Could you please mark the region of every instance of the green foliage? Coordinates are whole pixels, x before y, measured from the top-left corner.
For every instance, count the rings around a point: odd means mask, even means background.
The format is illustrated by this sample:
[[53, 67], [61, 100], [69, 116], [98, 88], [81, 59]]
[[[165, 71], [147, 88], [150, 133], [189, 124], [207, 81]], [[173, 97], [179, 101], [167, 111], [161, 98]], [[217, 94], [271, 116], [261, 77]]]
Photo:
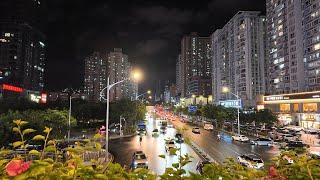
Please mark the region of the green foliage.
[[[47, 126], [54, 128], [57, 133], [54, 134], [54, 137], [58, 138], [62, 138], [65, 134], [68, 127], [68, 111], [62, 111], [47, 109], [49, 110], [28, 110], [20, 112], [21, 111], [9, 111], [6, 113], [0, 115], [0, 122], [3, 124], [2, 129], [3, 135], [0, 127], [0, 147], [8, 144], [7, 142], [13, 141], [17, 138], [17, 134], [21, 136], [20, 132], [27, 137], [34, 132], [37, 131], [39, 132]], [[77, 121], [73, 118], [71, 118], [71, 126], [75, 126]], [[18, 126], [26, 127], [23, 132], [19, 130]], [[18, 127], [13, 127], [12, 123], [12, 119], [19, 119], [14, 121], [14, 123]], [[25, 121], [18, 120], [21, 119], [28, 120], [28, 123]]]

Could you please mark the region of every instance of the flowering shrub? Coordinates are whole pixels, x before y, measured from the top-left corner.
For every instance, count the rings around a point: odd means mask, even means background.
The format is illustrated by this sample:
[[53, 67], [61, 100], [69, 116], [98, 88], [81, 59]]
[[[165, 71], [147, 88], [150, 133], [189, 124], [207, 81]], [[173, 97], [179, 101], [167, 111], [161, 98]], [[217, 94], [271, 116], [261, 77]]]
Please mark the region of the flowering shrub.
[[[83, 142], [76, 143], [74, 147], [69, 147], [65, 149], [68, 155], [65, 159], [63, 154], [57, 147], [57, 141], [50, 138], [51, 128], [45, 128], [42, 134], [38, 134], [33, 136], [32, 140], [40, 142], [43, 144], [42, 150], [33, 150], [27, 151], [28, 144], [25, 136], [35, 133], [33, 129], [23, 128], [28, 122], [20, 120], [15, 120], [13, 131], [19, 135], [20, 139], [12, 144], [13, 150], [21, 149], [26, 151], [18, 155], [9, 150], [0, 149], [0, 179], [93, 179], [123, 179], [136, 180], [144, 179], [151, 180], [162, 179], [166, 180], [177, 179], [190, 179], [194, 180], [211, 179], [320, 179], [320, 160], [311, 158], [305, 155], [294, 156], [291, 152], [282, 154], [274, 159], [271, 167], [266, 170], [258, 170], [250, 169], [240, 165], [233, 159], [228, 159], [224, 164], [215, 164], [205, 165], [203, 169], [203, 174], [189, 173], [189, 176], [184, 169], [185, 165], [193, 159], [188, 154], [179, 156], [179, 163], [172, 163], [172, 167], [167, 168], [164, 174], [158, 176], [146, 169], [137, 169], [133, 171], [125, 169], [118, 164], [109, 163], [93, 159], [89, 163], [84, 161], [82, 155], [86, 152], [101, 151], [101, 145], [97, 142], [101, 135], [97, 135], [91, 140], [86, 140]], [[284, 156], [290, 156], [294, 163], [289, 165], [284, 159]], [[178, 148], [170, 151], [170, 155], [177, 155]], [[50, 157], [47, 157], [48, 152], [54, 155]], [[165, 155], [160, 155], [161, 158], [165, 158]]]

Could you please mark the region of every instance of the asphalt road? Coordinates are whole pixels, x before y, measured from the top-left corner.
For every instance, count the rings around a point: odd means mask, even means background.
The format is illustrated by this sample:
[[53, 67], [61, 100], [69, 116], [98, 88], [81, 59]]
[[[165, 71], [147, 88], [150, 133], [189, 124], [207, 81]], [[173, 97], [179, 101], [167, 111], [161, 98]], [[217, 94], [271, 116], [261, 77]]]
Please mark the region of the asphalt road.
[[178, 121], [173, 121], [174, 127], [184, 127], [188, 130], [185, 131], [185, 136], [189, 137], [190, 139], [204, 150], [214, 159], [221, 164], [226, 158], [231, 157], [235, 158], [240, 155], [248, 153], [259, 155], [266, 163], [270, 162], [271, 158], [276, 155], [280, 152], [278, 147], [274, 146], [260, 146], [250, 145], [250, 143], [245, 143], [232, 141], [231, 136], [226, 133], [222, 133], [221, 140], [218, 140], [217, 137], [218, 131], [208, 131], [201, 128], [201, 134], [196, 134], [192, 133], [192, 126], [182, 122]]
[[[170, 137], [173, 138], [177, 131], [173, 128], [167, 128], [166, 134], [161, 134], [157, 137], [152, 137], [152, 130], [159, 127], [159, 120], [155, 120], [151, 118], [147, 120], [147, 135], [143, 137], [141, 145], [139, 141], [139, 135], [131, 138], [127, 138], [115, 140], [111, 140], [109, 145], [110, 151], [115, 157], [115, 162], [120, 163], [121, 165], [129, 167], [131, 163], [133, 153], [138, 150], [142, 150], [146, 155], [148, 159], [149, 165], [149, 169], [150, 169], [157, 174], [162, 174], [165, 170], [166, 167], [171, 167], [171, 163], [178, 163], [178, 156], [168, 155], [165, 150], [165, 139]], [[182, 142], [181, 147], [182, 151], [180, 152], [183, 154], [188, 154], [193, 157], [192, 162], [186, 165], [185, 168], [188, 172], [189, 171], [195, 172], [197, 162], [200, 161], [200, 157], [196, 154], [190, 146]], [[160, 158], [159, 155], [166, 155], [165, 159]], [[179, 149], [181, 145], [176, 144]]]

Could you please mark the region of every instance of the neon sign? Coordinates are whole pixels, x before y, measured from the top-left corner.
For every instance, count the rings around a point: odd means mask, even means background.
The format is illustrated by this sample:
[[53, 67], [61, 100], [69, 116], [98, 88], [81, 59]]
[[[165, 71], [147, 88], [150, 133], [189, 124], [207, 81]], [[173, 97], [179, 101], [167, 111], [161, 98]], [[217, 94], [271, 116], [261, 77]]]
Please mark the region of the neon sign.
[[15, 92], [18, 92], [19, 93], [23, 92], [23, 88], [10, 85], [7, 84], [3, 84], [2, 87], [3, 91], [4, 90]]

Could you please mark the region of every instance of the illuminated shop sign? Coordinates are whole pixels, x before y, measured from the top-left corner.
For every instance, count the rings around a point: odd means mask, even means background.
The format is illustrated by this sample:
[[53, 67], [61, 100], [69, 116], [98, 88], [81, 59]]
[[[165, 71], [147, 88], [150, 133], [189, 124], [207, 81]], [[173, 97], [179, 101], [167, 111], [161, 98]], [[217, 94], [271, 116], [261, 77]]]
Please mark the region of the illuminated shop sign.
[[273, 101], [286, 100], [290, 100], [307, 99], [313, 99], [320, 98], [320, 92], [318, 91], [319, 92], [315, 92], [309, 93], [310, 92], [302, 93], [291, 94], [281, 95], [265, 96], [264, 97], [264, 101]]
[[229, 108], [242, 108], [241, 100], [227, 100], [223, 101], [219, 101], [219, 105]]
[[6, 84], [3, 84], [2, 87], [3, 90], [8, 91], [16, 92], [20, 93], [23, 92], [23, 88], [10, 85]]

